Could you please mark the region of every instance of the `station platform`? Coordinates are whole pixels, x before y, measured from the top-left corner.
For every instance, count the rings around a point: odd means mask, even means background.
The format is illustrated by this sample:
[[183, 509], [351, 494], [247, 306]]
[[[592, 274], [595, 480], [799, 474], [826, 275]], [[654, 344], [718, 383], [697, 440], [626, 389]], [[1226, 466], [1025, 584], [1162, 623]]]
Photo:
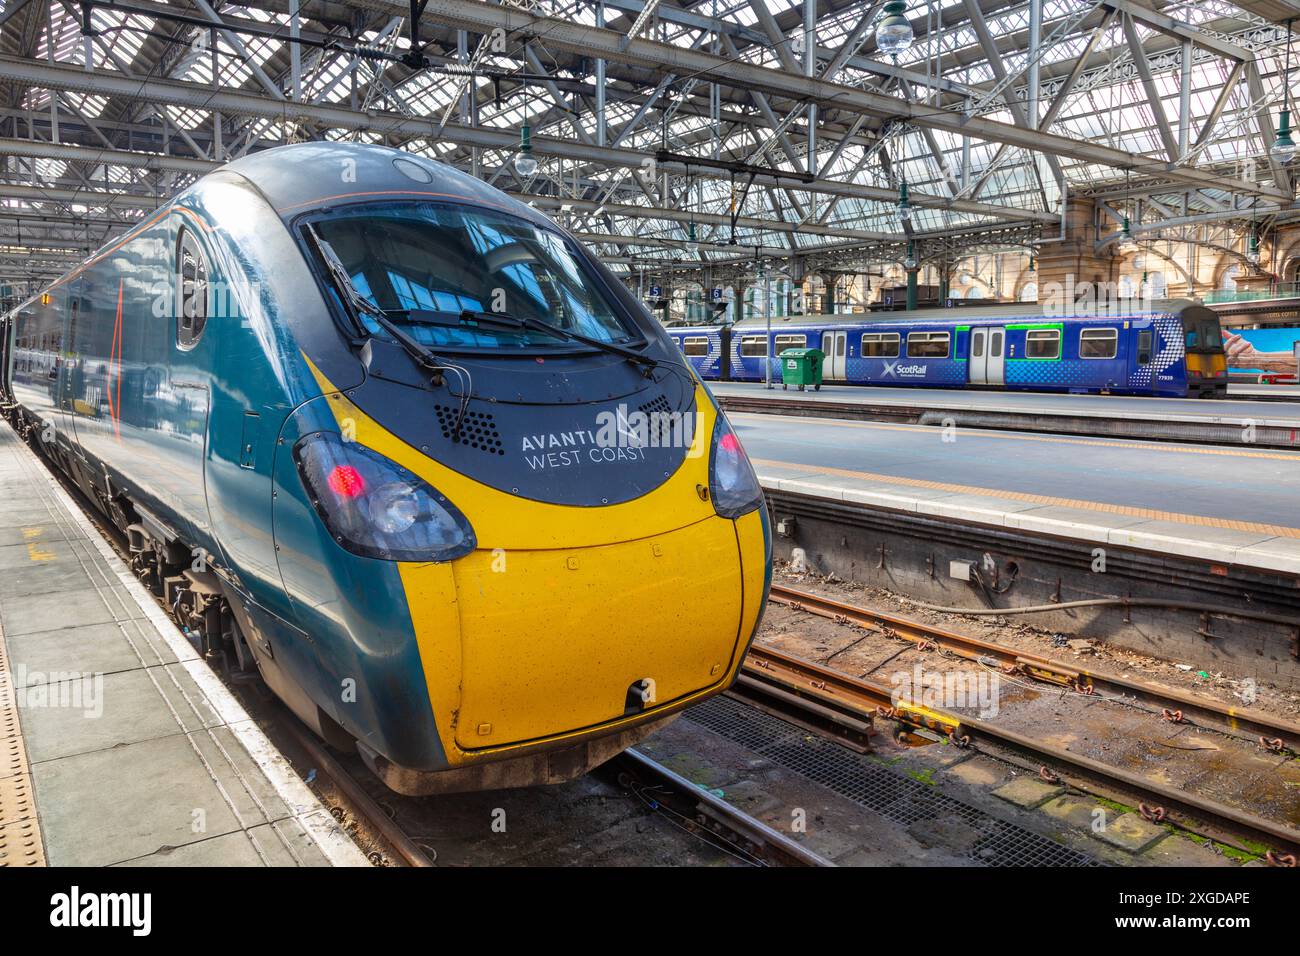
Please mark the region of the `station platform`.
[[1255, 383], [1230, 383], [1228, 391], [1229, 398], [1242, 399], [1257, 401], [1279, 401], [1300, 402], [1300, 385], [1263, 385]]
[[950, 433], [928, 426], [732, 413], [730, 417], [766, 489], [874, 507], [1195, 559], [1286, 575], [1300, 575], [1300, 453], [1242, 446], [1221, 447], [962, 428]]
[[783, 390], [779, 383], [770, 390], [762, 383], [711, 382], [708, 387], [729, 412], [762, 412], [841, 419], [1052, 432], [1076, 435], [1233, 444], [1249, 443], [1268, 448], [1300, 448], [1300, 393], [1264, 402], [1251, 390], [1225, 400], [1212, 400], [900, 387], [826, 385], [819, 391]]
[[369, 865], [365, 857], [160, 608], [34, 454], [0, 420], [0, 866], [206, 865], [211, 866]]

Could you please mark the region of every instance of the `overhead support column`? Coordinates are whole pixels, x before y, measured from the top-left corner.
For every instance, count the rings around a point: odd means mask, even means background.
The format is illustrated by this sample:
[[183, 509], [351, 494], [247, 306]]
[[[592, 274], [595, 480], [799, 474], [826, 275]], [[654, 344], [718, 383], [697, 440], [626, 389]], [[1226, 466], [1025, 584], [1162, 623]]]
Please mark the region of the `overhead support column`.
[[1038, 129], [1040, 86], [1040, 75], [1039, 54], [1042, 26], [1042, 0], [1030, 0], [1028, 85], [1027, 92], [1027, 122], [1031, 129]]
[[[817, 60], [816, 27], [817, 0], [804, 0], [804, 59], [805, 75], [810, 78], [815, 77]], [[818, 175], [817, 155], [817, 138], [816, 134], [818, 109], [816, 103], [809, 103], [807, 110], [807, 121], [808, 125], [807, 138], [806, 167], [809, 174]]]
[[1193, 43], [1187, 39], [1182, 46], [1180, 96], [1178, 136], [1178, 161], [1185, 161], [1190, 142], [1191, 115], [1191, 79], [1193, 55]]
[[289, 0], [290, 36], [290, 88], [291, 96], [294, 102], [302, 102], [302, 67], [300, 43], [296, 42], [300, 38], [301, 28], [300, 7], [299, 0]]
[[[596, 144], [601, 147], [607, 146], [606, 79], [606, 62], [604, 58], [597, 58], [595, 62], [595, 76]], [[597, 28], [605, 28], [605, 5], [603, 1], [597, 4], [595, 14]]]

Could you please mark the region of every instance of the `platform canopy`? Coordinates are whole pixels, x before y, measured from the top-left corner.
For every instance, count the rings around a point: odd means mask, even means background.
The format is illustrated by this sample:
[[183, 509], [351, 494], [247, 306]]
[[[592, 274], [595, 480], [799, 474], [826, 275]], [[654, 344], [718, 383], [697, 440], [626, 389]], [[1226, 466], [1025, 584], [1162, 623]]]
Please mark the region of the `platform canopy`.
[[[901, 5], [915, 39], [895, 55], [877, 46], [885, 0], [444, 0], [341, 3], [330, 0], [120, 0], [3, 0], [0, 17], [0, 282], [39, 286], [208, 170], [250, 151], [309, 138], [384, 142], [462, 167], [548, 211], [622, 269], [674, 260], [685, 270], [738, 263], [759, 253], [822, 263], [853, 262], [915, 239], [1022, 247], [1057, 228], [1067, 197], [1094, 197], [1112, 218], [1131, 217], [1134, 231], [1291, 217], [1293, 173], [1269, 152], [1278, 135], [1293, 0], [1165, 2], [1161, 0], [949, 0]], [[537, 171], [519, 161], [525, 126]], [[913, 215], [896, 216], [903, 182]]]

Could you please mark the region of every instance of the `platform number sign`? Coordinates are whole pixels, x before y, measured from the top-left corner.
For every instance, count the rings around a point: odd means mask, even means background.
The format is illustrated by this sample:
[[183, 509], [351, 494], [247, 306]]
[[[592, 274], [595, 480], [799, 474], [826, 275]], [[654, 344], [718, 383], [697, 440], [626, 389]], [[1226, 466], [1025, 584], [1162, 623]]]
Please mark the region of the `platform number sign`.
[[660, 285], [652, 285], [650, 288], [650, 297], [655, 300], [662, 298], [662, 290]]
[[720, 302], [723, 298], [723, 289], [720, 287], [713, 287], [710, 292], [711, 300], [715, 302]]

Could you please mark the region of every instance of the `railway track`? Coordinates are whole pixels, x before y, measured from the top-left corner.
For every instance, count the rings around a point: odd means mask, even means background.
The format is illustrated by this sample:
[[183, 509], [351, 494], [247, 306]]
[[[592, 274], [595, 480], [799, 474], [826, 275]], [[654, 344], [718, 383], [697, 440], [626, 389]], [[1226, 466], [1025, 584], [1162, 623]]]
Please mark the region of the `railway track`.
[[[755, 866], [827, 867], [836, 865], [754, 817], [742, 811], [637, 750], [627, 750], [600, 770], [652, 812], [668, 815], [675, 826], [732, 857]], [[319, 769], [333, 781], [351, 812], [387, 842], [407, 867], [435, 867], [437, 854], [430, 854], [367, 792], [364, 784], [325, 748], [294, 716], [279, 708], [282, 723]]]
[[[1030, 758], [1045, 778], [1062, 780], [1103, 798], [1116, 790], [1132, 796], [1147, 819], [1170, 823], [1188, 832], [1228, 842], [1243, 838], [1270, 848], [1265, 855], [1270, 863], [1293, 866], [1300, 849], [1300, 831], [1261, 816], [1149, 778], [1008, 729], [984, 719], [916, 705], [897, 698], [890, 685], [851, 676], [764, 645], [754, 645], [744, 665], [738, 690], [774, 709], [804, 710], [803, 719], [838, 737], [859, 733], [877, 717], [942, 736], [960, 746], [985, 746]], [[840, 602], [821, 595], [773, 584], [772, 601], [844, 624], [870, 628], [923, 650], [937, 649], [1002, 671], [1090, 696], [1104, 690], [1128, 698], [1123, 702], [1152, 709], [1153, 719], [1191, 724], [1249, 740], [1272, 753], [1295, 756], [1300, 727], [1254, 711], [1228, 707], [1220, 703], [1130, 679], [1074, 668], [1053, 660], [878, 611]]]

